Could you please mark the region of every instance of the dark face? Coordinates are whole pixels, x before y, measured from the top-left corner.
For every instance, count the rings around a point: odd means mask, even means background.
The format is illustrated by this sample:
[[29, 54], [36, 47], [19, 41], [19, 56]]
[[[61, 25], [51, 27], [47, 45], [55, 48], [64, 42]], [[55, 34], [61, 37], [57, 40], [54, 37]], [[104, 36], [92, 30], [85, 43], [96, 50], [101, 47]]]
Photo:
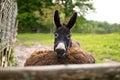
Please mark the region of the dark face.
[[70, 46], [71, 41], [70, 36], [71, 38], [70, 29], [72, 28], [76, 21], [77, 15], [77, 13], [74, 13], [69, 22], [67, 23], [69, 24], [65, 24], [61, 25], [59, 15], [57, 10], [56, 9], [54, 16], [54, 21], [56, 26], [56, 30], [54, 34], [55, 35], [54, 46], [54, 50], [58, 57], [59, 58], [65, 57], [63, 56], [65, 55], [67, 50]]
[[54, 34], [55, 35], [54, 46], [54, 50], [57, 54], [59, 58], [60, 57], [64, 56], [67, 50], [70, 46], [70, 40], [71, 42], [70, 36], [71, 38], [70, 30], [68, 28], [64, 27], [61, 27], [57, 29]]

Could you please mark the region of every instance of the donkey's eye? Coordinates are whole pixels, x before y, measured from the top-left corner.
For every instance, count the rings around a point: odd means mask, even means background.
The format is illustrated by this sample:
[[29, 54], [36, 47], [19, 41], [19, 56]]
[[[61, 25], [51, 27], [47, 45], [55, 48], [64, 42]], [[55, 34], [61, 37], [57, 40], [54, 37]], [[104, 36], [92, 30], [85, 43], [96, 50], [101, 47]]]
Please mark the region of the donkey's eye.
[[67, 38], [70, 39], [71, 35], [69, 35], [71, 34], [67, 35]]
[[58, 37], [58, 33], [53, 34], [55, 35], [55, 39], [56, 38]]

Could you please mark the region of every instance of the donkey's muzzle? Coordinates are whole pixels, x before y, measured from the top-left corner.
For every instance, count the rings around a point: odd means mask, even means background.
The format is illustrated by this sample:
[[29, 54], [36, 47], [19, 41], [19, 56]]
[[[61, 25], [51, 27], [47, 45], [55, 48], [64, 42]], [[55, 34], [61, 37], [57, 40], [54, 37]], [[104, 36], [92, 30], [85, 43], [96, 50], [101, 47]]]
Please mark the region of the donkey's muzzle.
[[64, 56], [66, 51], [63, 49], [56, 49], [55, 52], [57, 53], [57, 57], [60, 58]]

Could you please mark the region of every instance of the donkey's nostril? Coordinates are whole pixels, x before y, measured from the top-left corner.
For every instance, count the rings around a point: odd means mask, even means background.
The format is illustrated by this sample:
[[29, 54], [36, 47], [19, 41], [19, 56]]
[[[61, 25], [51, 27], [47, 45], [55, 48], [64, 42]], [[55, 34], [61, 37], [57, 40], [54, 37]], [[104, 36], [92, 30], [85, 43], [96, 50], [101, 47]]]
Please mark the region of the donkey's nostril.
[[65, 50], [63, 49], [56, 49], [55, 52], [56, 52], [58, 57], [60, 57], [64, 56], [65, 52]]
[[55, 52], [57, 53], [57, 57], [63, 57], [66, 51], [65, 44], [62, 42], [58, 43], [58, 44], [55, 48]]

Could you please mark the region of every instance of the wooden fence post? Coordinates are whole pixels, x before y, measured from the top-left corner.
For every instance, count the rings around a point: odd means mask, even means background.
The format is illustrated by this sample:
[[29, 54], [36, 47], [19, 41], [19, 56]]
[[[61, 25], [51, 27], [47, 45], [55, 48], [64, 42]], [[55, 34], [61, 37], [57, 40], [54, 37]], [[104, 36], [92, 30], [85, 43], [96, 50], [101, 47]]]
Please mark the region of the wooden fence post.
[[16, 24], [17, 20], [16, 22], [17, 10], [17, 4], [16, 0], [0, 0], [0, 66], [4, 67], [7, 66], [9, 58], [11, 54], [11, 50], [13, 47], [14, 41], [15, 43], [15, 39], [17, 32], [17, 28]]

